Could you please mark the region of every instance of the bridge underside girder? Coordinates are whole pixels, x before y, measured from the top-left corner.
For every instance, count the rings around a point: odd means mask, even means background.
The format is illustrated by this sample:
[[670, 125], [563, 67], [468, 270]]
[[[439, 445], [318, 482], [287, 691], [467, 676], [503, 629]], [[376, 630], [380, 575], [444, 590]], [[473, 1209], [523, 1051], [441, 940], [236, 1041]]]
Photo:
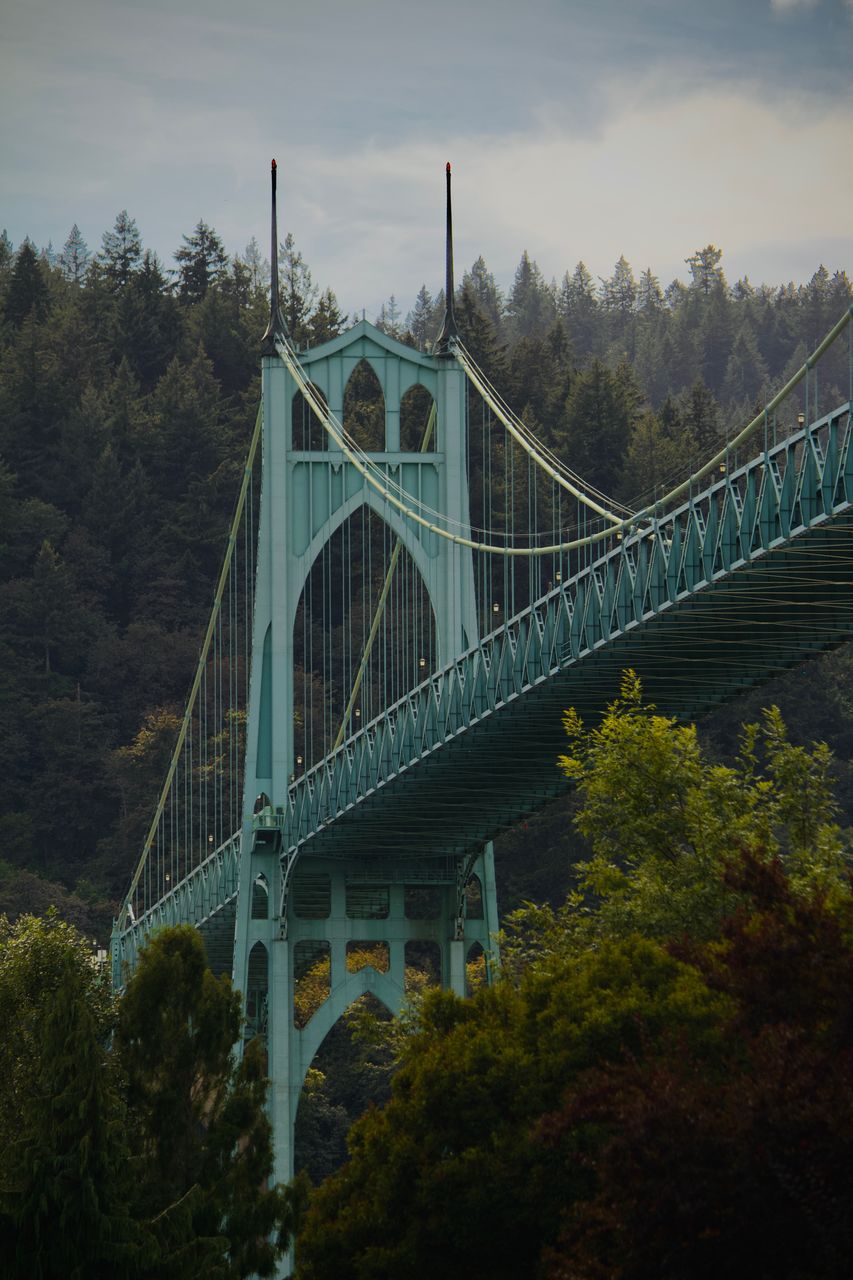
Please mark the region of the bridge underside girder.
[[804, 531], [796, 543], [772, 548], [735, 572], [704, 585], [599, 644], [442, 743], [441, 747], [406, 767], [305, 841], [301, 847], [322, 856], [463, 854], [495, 836], [567, 788], [556, 762], [565, 745], [561, 713], [574, 706], [588, 724], [595, 722], [618, 691], [622, 671], [631, 667], [641, 677], [647, 701], [654, 702], [661, 713], [689, 720], [762, 681], [842, 642], [853, 633], [853, 521], [848, 517]]

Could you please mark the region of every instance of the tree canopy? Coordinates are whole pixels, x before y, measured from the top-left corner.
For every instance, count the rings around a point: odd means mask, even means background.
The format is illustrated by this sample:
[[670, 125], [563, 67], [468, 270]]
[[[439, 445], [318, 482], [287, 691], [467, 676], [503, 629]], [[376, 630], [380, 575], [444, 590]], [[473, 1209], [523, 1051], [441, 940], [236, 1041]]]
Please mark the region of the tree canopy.
[[500, 1277], [710, 1277], [742, 1266], [758, 1277], [841, 1277], [850, 1246], [849, 1183], [853, 1153], [850, 1113], [853, 1050], [845, 991], [853, 958], [853, 907], [844, 840], [835, 824], [827, 748], [793, 746], [776, 709], [744, 729], [740, 760], [732, 768], [708, 761], [691, 726], [681, 726], [646, 707], [631, 673], [600, 725], [586, 731], [571, 711], [566, 718], [570, 749], [562, 764], [580, 792], [576, 824], [592, 841], [592, 857], [579, 868], [578, 889], [559, 912], [530, 907], [510, 920], [502, 980], [465, 1001], [445, 992], [427, 993], [401, 1050], [389, 1104], [368, 1114], [350, 1131], [348, 1163], [313, 1193], [297, 1245], [298, 1277], [315, 1280], [342, 1274], [371, 1277], [491, 1274]]

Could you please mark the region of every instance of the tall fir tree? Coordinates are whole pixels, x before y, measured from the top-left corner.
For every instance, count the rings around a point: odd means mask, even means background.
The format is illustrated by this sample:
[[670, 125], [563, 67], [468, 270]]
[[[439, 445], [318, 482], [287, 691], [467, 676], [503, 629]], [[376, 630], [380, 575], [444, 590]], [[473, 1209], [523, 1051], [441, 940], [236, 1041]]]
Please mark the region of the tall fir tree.
[[114, 290], [125, 287], [139, 267], [142, 257], [142, 242], [136, 222], [125, 209], [117, 215], [113, 229], [104, 233], [102, 240], [102, 247], [98, 257], [108, 283]]

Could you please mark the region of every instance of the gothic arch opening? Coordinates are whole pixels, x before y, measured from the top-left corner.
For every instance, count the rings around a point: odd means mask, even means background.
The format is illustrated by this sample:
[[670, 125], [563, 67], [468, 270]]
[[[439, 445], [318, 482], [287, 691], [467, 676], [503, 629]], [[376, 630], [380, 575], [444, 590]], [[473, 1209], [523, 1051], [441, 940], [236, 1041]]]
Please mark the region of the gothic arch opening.
[[441, 985], [442, 977], [442, 962], [441, 947], [437, 941], [427, 940], [410, 940], [405, 943], [405, 967], [404, 972], [406, 992], [409, 996], [419, 994], [428, 987]]
[[303, 1029], [328, 997], [331, 990], [331, 952], [329, 941], [308, 939], [296, 942], [294, 949], [294, 1003], [293, 1014], [294, 1026], [298, 1029]]
[[434, 452], [437, 448], [437, 424], [434, 412], [435, 402], [429, 391], [422, 384], [414, 384], [403, 396], [400, 403], [400, 451], [423, 452]]
[[268, 1015], [268, 953], [263, 943], [257, 941], [250, 951], [247, 977], [246, 1002], [246, 1025], [244, 1033], [246, 1039], [250, 1039], [257, 1035], [265, 1036], [267, 1031]]
[[427, 588], [412, 556], [406, 551], [389, 525], [364, 503], [336, 530], [318, 554], [307, 577], [296, 611], [293, 636], [294, 672], [294, 771], [297, 775], [324, 757], [339, 741], [363, 727], [427, 677], [434, 668], [437, 655], [436, 625]]
[[362, 359], [354, 368], [346, 384], [343, 407], [343, 424], [346, 431], [363, 450], [375, 452], [385, 450], [385, 398], [376, 372], [366, 359]]
[[[326, 451], [328, 447], [328, 436], [320, 420], [305, 398], [302, 392], [298, 390], [294, 395], [292, 401], [292, 449], [299, 451]], [[320, 388], [312, 384], [313, 390], [326, 408], [327, 400]]]
[[382, 1021], [390, 1020], [391, 1014], [376, 997], [369, 993], [359, 997], [331, 1028], [318, 1049], [307, 1074], [300, 1098], [295, 1127], [295, 1170], [307, 1170], [315, 1185], [342, 1165], [347, 1157], [346, 1136], [351, 1125], [370, 1105], [383, 1105], [390, 1096], [391, 1060], [389, 1050], [377, 1041], [371, 1045], [355, 1041], [353, 1033], [364, 1010]]
[[482, 920], [484, 916], [482, 885], [480, 879], [476, 874], [471, 874], [465, 886], [465, 913], [468, 919]]
[[479, 988], [485, 986], [488, 980], [486, 957], [483, 947], [479, 942], [475, 942], [468, 950], [466, 958], [466, 995], [470, 995]]
[[251, 916], [252, 920], [264, 920], [268, 918], [269, 910], [269, 886], [265, 875], [261, 873], [255, 877], [252, 888]]

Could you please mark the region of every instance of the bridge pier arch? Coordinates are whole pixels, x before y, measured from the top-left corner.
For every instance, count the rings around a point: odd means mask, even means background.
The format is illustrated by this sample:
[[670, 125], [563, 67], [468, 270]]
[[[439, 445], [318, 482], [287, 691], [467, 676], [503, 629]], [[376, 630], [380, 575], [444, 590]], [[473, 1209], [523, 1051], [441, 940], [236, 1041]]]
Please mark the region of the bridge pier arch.
[[[342, 847], [334, 858], [316, 856], [294, 833], [291, 792], [294, 780], [313, 765], [294, 744], [294, 722], [299, 719], [294, 668], [294, 626], [311, 569], [338, 530], [361, 506], [375, 512], [425, 584], [435, 622], [436, 650], [430, 666], [449, 663], [479, 640], [471, 550], [436, 535], [392, 509], [384, 510], [369, 484], [330, 438], [325, 449], [294, 449], [293, 414], [298, 388], [283, 360], [271, 352], [262, 361], [264, 424], [242, 830], [232, 976], [249, 1015], [246, 1032], [266, 1034], [276, 1181], [289, 1182], [295, 1171], [294, 1129], [302, 1086], [313, 1057], [329, 1030], [357, 998], [369, 990], [395, 1015], [403, 1006], [411, 970], [406, 957], [436, 948], [438, 981], [463, 996], [468, 986], [465, 962], [475, 943], [486, 952], [486, 981], [494, 971], [491, 953], [497, 921], [491, 845], [464, 854], [378, 847], [374, 856]], [[451, 359], [420, 354], [361, 320], [348, 332], [299, 357], [307, 379], [324, 393], [332, 412], [341, 416], [348, 376], [362, 360], [368, 360], [383, 390], [386, 418], [385, 448], [369, 458], [417, 504], [453, 513], [463, 531], [469, 527], [467, 473], [467, 391], [464, 373]], [[418, 451], [400, 446], [400, 401], [418, 385], [428, 392], [433, 406]], [[315, 1008], [305, 1009], [306, 955], [329, 987]], [[266, 996], [257, 992], [257, 944], [262, 943], [268, 958]], [[466, 886], [473, 875], [480, 886], [477, 912], [468, 911]], [[369, 960], [354, 973], [353, 944], [364, 948]], [[344, 717], [341, 746], [361, 725]], [[411, 687], [429, 677], [429, 668], [412, 672]]]

